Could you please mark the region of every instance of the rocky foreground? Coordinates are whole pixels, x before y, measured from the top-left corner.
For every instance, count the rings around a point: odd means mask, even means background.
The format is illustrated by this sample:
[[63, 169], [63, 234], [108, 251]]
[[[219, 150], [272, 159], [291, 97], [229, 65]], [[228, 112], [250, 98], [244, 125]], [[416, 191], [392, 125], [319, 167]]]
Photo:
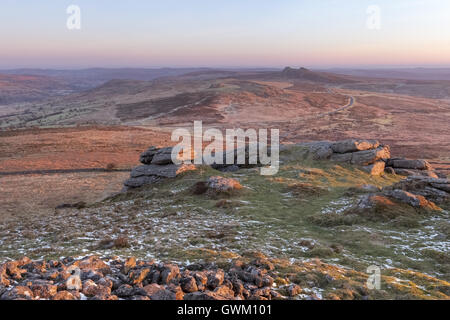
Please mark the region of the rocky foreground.
[[[246, 264], [239, 260], [235, 260], [227, 271], [211, 265], [194, 264], [184, 267], [173, 264], [157, 263], [153, 261], [138, 261], [134, 258], [130, 258], [124, 261], [117, 258], [107, 259], [101, 259], [95, 256], [91, 256], [81, 259], [66, 258], [60, 261], [32, 261], [27, 258], [2, 264], [0, 268], [0, 300], [83, 300], [87, 299], [98, 300], [116, 300], [120, 299], [131, 300], [248, 300], [287, 299], [274, 284], [274, 278], [270, 275], [274, 267], [270, 261], [263, 258], [255, 259], [250, 263]], [[285, 287], [282, 291], [290, 297], [300, 294], [302, 290], [298, 285], [293, 284]]]

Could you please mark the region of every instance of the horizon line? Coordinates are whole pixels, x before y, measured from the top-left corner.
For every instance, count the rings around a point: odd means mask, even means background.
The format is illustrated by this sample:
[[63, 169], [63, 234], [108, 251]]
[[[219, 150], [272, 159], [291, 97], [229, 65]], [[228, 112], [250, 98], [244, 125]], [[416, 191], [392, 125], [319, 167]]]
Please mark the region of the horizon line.
[[173, 69], [199, 69], [222, 70], [233, 70], [237, 69], [246, 70], [252, 70], [256, 69], [260, 70], [267, 69], [275, 69], [279, 70], [287, 67], [296, 68], [300, 68], [302, 67], [313, 70], [334, 70], [357, 69], [373, 70], [386, 69], [443, 69], [450, 68], [450, 65], [419, 64], [415, 65], [399, 65], [394, 64], [390, 65], [322, 65], [310, 66], [306, 65], [262, 66], [230, 66], [218, 65], [200, 66], [196, 65], [188, 66], [167, 65], [157, 66], [80, 66], [73, 67], [69, 66], [42, 66], [44, 67], [35, 66], [0, 67], [0, 71], [29, 70], [46, 70], [69, 71], [79, 71], [93, 69], [119, 70], [122, 69], [145, 69], [150, 70]]

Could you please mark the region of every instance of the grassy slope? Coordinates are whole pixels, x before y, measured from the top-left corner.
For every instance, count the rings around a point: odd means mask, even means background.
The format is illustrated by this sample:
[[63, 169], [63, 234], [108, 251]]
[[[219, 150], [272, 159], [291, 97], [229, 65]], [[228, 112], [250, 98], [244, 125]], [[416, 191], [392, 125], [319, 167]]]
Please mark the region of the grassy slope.
[[[395, 176], [373, 177], [353, 167], [308, 160], [302, 148], [292, 148], [282, 154], [283, 162], [278, 176], [268, 177], [259, 175], [258, 169], [242, 170], [233, 174], [224, 174], [206, 167], [154, 186], [116, 196], [106, 201], [81, 210], [71, 209], [58, 211], [58, 214], [45, 220], [34, 221], [32, 217], [20, 222], [5, 222], [0, 232], [4, 241], [0, 247], [1, 255], [16, 259], [24, 254], [44, 258], [95, 253], [102, 255], [121, 255], [183, 262], [200, 260], [213, 261], [219, 264], [255, 252], [260, 252], [275, 259], [281, 279], [288, 278], [305, 286], [312, 276], [314, 285], [330, 295], [337, 288], [323, 282], [324, 274], [330, 274], [353, 286], [361, 286], [367, 277], [365, 271], [368, 265], [381, 265], [383, 276], [393, 275], [402, 279], [384, 277], [384, 283], [388, 285], [385, 293], [373, 293], [373, 297], [421, 297], [443, 297], [442, 292], [448, 292], [449, 284], [436, 278], [448, 281], [450, 276], [448, 250], [449, 225], [446, 211], [425, 215], [415, 212], [389, 220], [370, 216], [346, 215], [344, 211], [358, 200], [359, 194], [348, 189], [365, 183], [383, 187], [400, 180]], [[192, 194], [191, 188], [197, 182], [218, 174], [237, 178], [246, 189], [234, 195], [212, 197]], [[98, 243], [121, 237], [128, 239], [128, 246], [103, 249]], [[17, 229], [20, 239], [5, 230]]]

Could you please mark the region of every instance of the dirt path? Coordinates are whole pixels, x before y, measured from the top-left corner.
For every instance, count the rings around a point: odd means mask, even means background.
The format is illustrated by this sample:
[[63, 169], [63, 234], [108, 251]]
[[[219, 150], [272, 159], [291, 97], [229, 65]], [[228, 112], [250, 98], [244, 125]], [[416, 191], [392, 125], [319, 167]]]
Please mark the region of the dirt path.
[[[332, 111], [316, 114], [310, 116], [304, 117], [300, 117], [293, 120], [289, 121], [290, 123], [294, 123], [300, 120], [309, 120], [321, 118], [326, 116], [335, 114], [339, 112], [347, 109], [351, 107], [355, 104], [356, 100], [354, 96], [346, 94], [342, 94], [349, 98], [349, 102], [345, 105], [338, 108]], [[327, 89], [328, 93], [332, 94], [336, 94], [336, 92], [334, 92], [330, 89]]]

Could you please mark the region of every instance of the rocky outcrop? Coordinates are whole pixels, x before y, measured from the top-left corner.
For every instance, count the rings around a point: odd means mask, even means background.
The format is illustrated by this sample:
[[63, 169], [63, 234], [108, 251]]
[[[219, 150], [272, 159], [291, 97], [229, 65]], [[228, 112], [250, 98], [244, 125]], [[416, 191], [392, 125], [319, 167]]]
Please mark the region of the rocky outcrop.
[[[448, 208], [450, 201], [450, 181], [446, 179], [441, 179], [419, 176], [412, 176], [397, 183], [376, 192], [363, 195], [355, 207], [349, 211], [364, 214], [384, 214], [393, 217], [404, 213], [408, 214], [408, 207], [415, 210], [414, 212], [421, 212], [438, 211], [442, 210], [438, 205]], [[406, 206], [401, 208], [398, 204]]]
[[[239, 170], [243, 168], [252, 168], [256, 167], [261, 166], [259, 155], [258, 146], [257, 144], [255, 148], [256, 152], [256, 163], [253, 163], [253, 161], [250, 161], [250, 145], [246, 145], [245, 147], [231, 150], [225, 150], [220, 157], [222, 158], [222, 163], [213, 163], [211, 166], [212, 168], [222, 172], [234, 172]], [[244, 161], [238, 161], [238, 154], [243, 154]], [[269, 156], [271, 151], [270, 146], [267, 146], [267, 151], [266, 151]], [[228, 162], [226, 158], [231, 158], [233, 161]]]
[[379, 175], [383, 173], [385, 168], [385, 161], [390, 158], [390, 150], [389, 146], [381, 145], [377, 140], [364, 140], [351, 139], [347, 140], [334, 142], [323, 141], [308, 143], [303, 143], [299, 146], [304, 146], [308, 148], [314, 160], [329, 160], [335, 162], [339, 162], [351, 164], [359, 166], [365, 171], [372, 175]]
[[354, 152], [370, 150], [375, 149], [379, 147], [379, 142], [375, 140], [360, 140], [350, 139], [348, 140], [340, 141], [332, 143], [330, 147], [331, 147], [332, 151], [336, 153], [350, 153]]
[[[77, 260], [70, 258], [66, 258], [59, 261], [52, 260], [44, 261], [32, 261], [28, 259], [13, 261], [0, 265], [0, 269], [8, 283], [0, 285], [0, 300], [78, 300], [82, 299], [95, 300], [242, 300], [250, 299], [257, 300], [279, 299], [282, 295], [273, 289], [274, 280], [271, 275], [273, 267], [270, 261], [263, 263], [256, 261], [246, 264], [239, 260], [231, 264], [227, 270], [208, 264], [197, 264], [190, 266], [184, 266], [172, 264], [157, 263], [153, 261], [137, 261], [133, 257], [124, 261], [117, 258], [109, 259], [105, 261], [95, 256], [91, 256]], [[72, 275], [67, 271], [77, 269], [82, 285], [76, 289], [69, 289], [66, 284]], [[301, 292], [301, 288], [296, 288], [295, 295]], [[22, 269], [20, 273], [14, 272], [18, 268]]]
[[388, 192], [390, 193], [396, 190], [400, 190], [424, 197], [429, 200], [437, 204], [444, 204], [450, 202], [450, 180], [446, 179], [435, 178], [420, 176], [411, 176], [397, 183], [390, 187], [384, 188], [384, 192]]
[[391, 158], [390, 146], [380, 144], [377, 140], [353, 139], [346, 140], [334, 142], [324, 141], [304, 143], [297, 144], [300, 146], [307, 147], [314, 160], [328, 160], [340, 163], [346, 163], [358, 166], [363, 170], [375, 176], [385, 173], [394, 174], [405, 176], [422, 176], [434, 178], [438, 178], [438, 175], [428, 161], [419, 159]]
[[401, 158], [390, 158], [386, 163], [386, 170], [390, 173], [392, 173], [404, 176], [422, 176], [434, 178], [438, 178], [438, 176], [433, 170], [433, 168], [429, 162], [425, 160], [420, 160], [422, 159], [417, 160]]
[[150, 185], [165, 179], [174, 178], [180, 174], [187, 171], [195, 170], [196, 168], [194, 165], [184, 164], [177, 165], [173, 163], [171, 157], [172, 151], [171, 147], [159, 149], [155, 147], [151, 147], [140, 155], [140, 162], [144, 164], [133, 169], [130, 175], [130, 178], [124, 182], [125, 190], [141, 187], [145, 185]]

